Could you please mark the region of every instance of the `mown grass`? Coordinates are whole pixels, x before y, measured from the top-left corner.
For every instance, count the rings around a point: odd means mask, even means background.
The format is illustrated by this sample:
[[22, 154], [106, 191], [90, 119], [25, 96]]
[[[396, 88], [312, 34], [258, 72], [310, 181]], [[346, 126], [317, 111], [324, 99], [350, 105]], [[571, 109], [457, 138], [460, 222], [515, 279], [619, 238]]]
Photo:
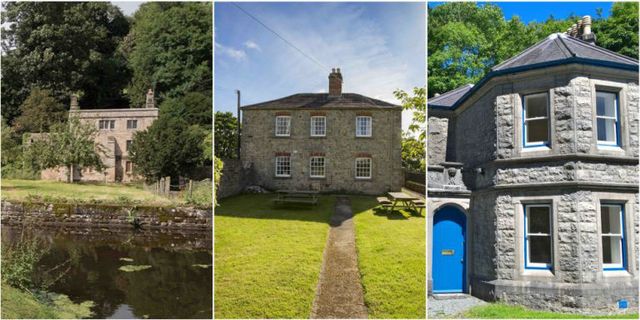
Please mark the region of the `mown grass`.
[[425, 318], [426, 293], [425, 288], [425, 220], [423, 216], [413, 216], [406, 212], [396, 212], [388, 214], [372, 210], [377, 204], [374, 198], [368, 197], [352, 197], [351, 202], [353, 211], [355, 215], [356, 239], [360, 271], [365, 292], [365, 299], [368, 309], [370, 318]]
[[309, 318], [321, 267], [323, 252], [329, 228], [328, 221], [334, 210], [335, 197], [331, 196], [321, 196], [318, 206], [306, 207], [274, 207], [271, 202], [272, 195], [242, 195], [223, 200], [215, 211], [215, 318]]
[[621, 315], [612, 315], [590, 316], [575, 314], [559, 313], [543, 311], [532, 310], [519, 306], [508, 305], [500, 303], [493, 303], [486, 305], [478, 306], [470, 309], [465, 312], [456, 318], [476, 318], [499, 319], [638, 319], [638, 313]]
[[53, 300], [51, 304], [44, 303], [35, 298], [33, 295], [15, 288], [2, 282], [2, 302], [1, 317], [4, 319], [54, 319], [83, 318], [90, 317], [92, 313], [90, 309], [93, 304], [89, 302], [78, 304], [73, 303], [69, 298], [63, 295], [59, 295]]
[[36, 180], [3, 179], [1, 187], [2, 199], [4, 200], [23, 201], [36, 199], [54, 201], [54, 202], [97, 201], [118, 203], [134, 201], [150, 205], [168, 205], [172, 203], [170, 200], [154, 194], [138, 187], [119, 184], [75, 183], [67, 183], [54, 181]]

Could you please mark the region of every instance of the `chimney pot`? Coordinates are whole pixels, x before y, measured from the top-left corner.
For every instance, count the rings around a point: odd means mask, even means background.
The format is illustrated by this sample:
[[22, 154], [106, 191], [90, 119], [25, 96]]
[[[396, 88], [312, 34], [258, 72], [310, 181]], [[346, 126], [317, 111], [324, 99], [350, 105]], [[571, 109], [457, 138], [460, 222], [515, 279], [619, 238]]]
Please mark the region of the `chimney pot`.
[[145, 107], [148, 108], [155, 108], [155, 101], [153, 89], [149, 88], [147, 93], [146, 96], [146, 100]]
[[332, 69], [332, 72], [329, 76], [329, 97], [338, 97], [341, 95], [342, 91], [342, 85], [343, 79], [339, 68], [338, 68], [336, 73], [336, 69]]

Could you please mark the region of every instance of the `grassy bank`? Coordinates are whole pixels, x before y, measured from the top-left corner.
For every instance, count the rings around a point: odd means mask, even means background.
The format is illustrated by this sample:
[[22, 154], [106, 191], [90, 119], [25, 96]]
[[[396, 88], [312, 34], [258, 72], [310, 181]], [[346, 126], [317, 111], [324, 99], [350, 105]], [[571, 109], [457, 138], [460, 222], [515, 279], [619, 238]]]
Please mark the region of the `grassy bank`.
[[75, 304], [63, 295], [59, 295], [49, 304], [41, 302], [32, 295], [3, 283], [2, 284], [2, 302], [1, 317], [4, 319], [57, 319], [80, 318], [86, 318], [91, 316], [91, 302], [87, 302], [80, 304]]
[[498, 319], [638, 319], [638, 314], [616, 315], [588, 316], [577, 314], [556, 313], [543, 311], [531, 310], [520, 306], [516, 306], [497, 303], [475, 307], [465, 312], [457, 318], [475, 318]]
[[117, 203], [121, 203], [135, 201], [150, 205], [168, 205], [172, 203], [170, 200], [154, 194], [139, 187], [123, 185], [124, 184], [66, 183], [53, 181], [35, 180], [21, 180], [3, 179], [1, 187], [2, 199], [15, 201], [40, 200], [55, 202], [66, 202], [81, 201], [85, 202], [96, 201]]
[[320, 272], [323, 252], [329, 228], [328, 221], [333, 212], [335, 198], [331, 196], [321, 196], [318, 206], [308, 207], [274, 207], [271, 201], [272, 195], [242, 195], [223, 200], [215, 213], [215, 318], [309, 318]]
[[425, 217], [410, 216], [404, 212], [396, 212], [388, 214], [372, 210], [377, 204], [374, 198], [368, 197], [352, 197], [351, 202], [355, 217], [356, 239], [360, 271], [370, 318], [425, 318], [425, 305], [426, 301], [425, 282]]

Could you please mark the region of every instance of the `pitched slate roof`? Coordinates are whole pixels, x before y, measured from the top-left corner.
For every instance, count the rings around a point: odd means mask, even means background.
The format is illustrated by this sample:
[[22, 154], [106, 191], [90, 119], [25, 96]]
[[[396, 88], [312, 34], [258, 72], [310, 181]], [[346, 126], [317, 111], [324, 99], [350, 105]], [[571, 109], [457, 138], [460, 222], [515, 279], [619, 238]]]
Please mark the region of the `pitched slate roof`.
[[466, 84], [466, 85], [459, 87], [455, 89], [442, 94], [436, 97], [433, 97], [428, 100], [429, 107], [450, 108], [465, 94], [473, 88], [473, 84]]
[[359, 109], [363, 108], [380, 109], [390, 109], [401, 108], [401, 106], [395, 105], [381, 100], [375, 99], [358, 94], [350, 93], [344, 93], [336, 97], [330, 97], [328, 93], [300, 93], [274, 100], [245, 106], [241, 109], [287, 109], [310, 108], [350, 108]]
[[[638, 72], [639, 64], [638, 60], [624, 56], [563, 33], [554, 33], [546, 38], [513, 57], [495, 66], [474, 86], [461, 95], [456, 92], [459, 88], [450, 91], [436, 98], [429, 99], [428, 106], [432, 108], [443, 109], [455, 109], [489, 80], [494, 77], [506, 74], [561, 65], [575, 63], [634, 71]], [[438, 102], [437, 98], [446, 96], [445, 102]]]

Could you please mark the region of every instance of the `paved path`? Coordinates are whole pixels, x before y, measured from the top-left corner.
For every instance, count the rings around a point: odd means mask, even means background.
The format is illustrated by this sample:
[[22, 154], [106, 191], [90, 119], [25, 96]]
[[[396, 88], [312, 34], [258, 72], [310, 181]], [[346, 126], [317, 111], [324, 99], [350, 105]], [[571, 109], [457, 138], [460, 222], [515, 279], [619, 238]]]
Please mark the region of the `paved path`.
[[428, 300], [428, 319], [447, 318], [451, 318], [473, 307], [486, 304], [487, 302], [466, 294], [455, 294], [451, 295], [440, 295], [430, 296]]
[[364, 301], [363, 292], [358, 267], [353, 215], [348, 197], [338, 197], [336, 201], [335, 212], [330, 221], [331, 227], [324, 252], [323, 264], [318, 286], [311, 313], [311, 318], [367, 318], [367, 311]]

